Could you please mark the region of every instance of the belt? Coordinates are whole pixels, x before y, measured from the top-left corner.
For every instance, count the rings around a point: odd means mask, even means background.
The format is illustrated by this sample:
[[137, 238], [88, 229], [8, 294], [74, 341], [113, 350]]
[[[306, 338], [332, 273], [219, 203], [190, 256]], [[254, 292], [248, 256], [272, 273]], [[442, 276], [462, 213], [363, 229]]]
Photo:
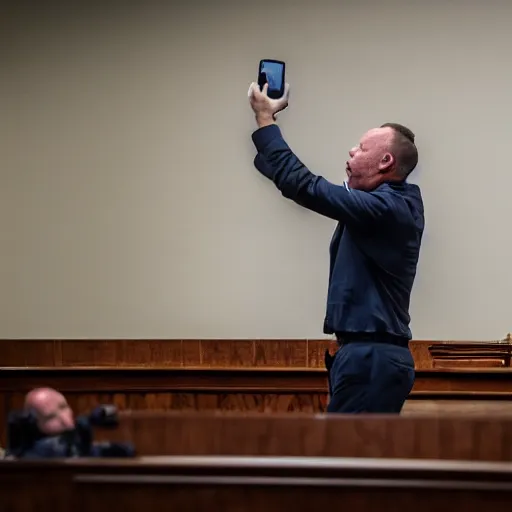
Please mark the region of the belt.
[[356, 332], [352, 333], [348, 332], [343, 332], [339, 333], [336, 333], [337, 342], [341, 345], [357, 342], [364, 342], [385, 343], [408, 348], [409, 340], [407, 337], [403, 337], [386, 333], [372, 333]]

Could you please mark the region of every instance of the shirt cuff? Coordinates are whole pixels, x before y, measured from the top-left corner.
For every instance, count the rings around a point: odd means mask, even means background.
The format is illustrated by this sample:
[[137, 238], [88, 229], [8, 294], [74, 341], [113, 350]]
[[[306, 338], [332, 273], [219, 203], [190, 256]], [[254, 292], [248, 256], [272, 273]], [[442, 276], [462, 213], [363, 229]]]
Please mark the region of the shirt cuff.
[[252, 133], [252, 138], [253, 142], [258, 152], [262, 152], [265, 147], [274, 139], [282, 137], [280, 129], [277, 124], [274, 124], [261, 128]]

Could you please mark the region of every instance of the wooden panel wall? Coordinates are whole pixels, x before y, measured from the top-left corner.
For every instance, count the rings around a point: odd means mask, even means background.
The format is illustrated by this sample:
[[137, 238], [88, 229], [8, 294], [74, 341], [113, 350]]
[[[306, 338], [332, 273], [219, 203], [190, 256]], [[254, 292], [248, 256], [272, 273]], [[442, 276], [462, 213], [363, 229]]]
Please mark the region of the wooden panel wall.
[[[178, 340], [172, 339], [148, 340], [14, 340], [1, 340], [0, 367], [41, 366], [73, 367], [96, 366], [189, 367], [201, 366], [212, 367], [305, 367], [316, 368], [323, 367], [325, 349], [335, 352], [337, 348], [336, 342], [328, 339], [252, 340]], [[474, 367], [510, 367], [512, 348], [512, 337], [508, 335], [503, 340], [491, 342], [456, 342], [419, 340], [409, 343], [417, 369]]]
[[[316, 368], [323, 367], [324, 353], [327, 348], [333, 353], [337, 348], [336, 342], [328, 339], [312, 340], [305, 339], [283, 340], [153, 340], [6, 340], [0, 340], [0, 367], [49, 367], [119, 366], [128, 367], [263, 367], [303, 367]], [[412, 341], [410, 347], [418, 370], [442, 367], [510, 367], [510, 356], [512, 349], [512, 342], [509, 336], [500, 342], [480, 342]]]

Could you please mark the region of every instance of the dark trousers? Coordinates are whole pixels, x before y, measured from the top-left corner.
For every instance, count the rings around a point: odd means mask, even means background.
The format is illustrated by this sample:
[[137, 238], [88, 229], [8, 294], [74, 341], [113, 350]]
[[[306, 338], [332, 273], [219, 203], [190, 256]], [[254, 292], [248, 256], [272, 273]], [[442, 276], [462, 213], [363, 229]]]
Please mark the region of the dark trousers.
[[327, 409], [327, 413], [399, 413], [414, 384], [415, 374], [413, 358], [408, 348], [387, 343], [358, 341], [345, 344], [336, 352], [328, 373], [329, 377], [330, 399]]

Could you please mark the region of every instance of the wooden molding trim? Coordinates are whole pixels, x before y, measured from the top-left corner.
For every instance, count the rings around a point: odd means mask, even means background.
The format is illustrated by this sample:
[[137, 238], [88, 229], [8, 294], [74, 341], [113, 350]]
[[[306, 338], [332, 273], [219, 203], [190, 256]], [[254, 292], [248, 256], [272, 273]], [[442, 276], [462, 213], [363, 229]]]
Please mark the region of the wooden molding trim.
[[0, 473], [4, 486], [2, 497], [5, 510], [30, 509], [26, 504], [51, 502], [56, 510], [85, 510], [110, 511], [115, 505], [125, 510], [166, 509], [273, 511], [292, 510], [303, 512], [332, 507], [332, 503], [342, 503], [347, 510], [395, 510], [397, 503], [420, 512], [435, 510], [484, 510], [492, 500], [494, 512], [509, 511], [512, 492], [512, 472], [506, 463], [417, 461], [359, 458], [354, 459], [316, 458], [295, 459], [254, 456], [249, 458], [209, 458], [194, 459], [158, 457], [134, 461], [78, 461], [10, 462], [0, 463]]
[[[407, 488], [425, 488], [424, 482], [429, 481], [443, 489], [470, 490], [473, 483], [489, 484], [491, 482], [512, 483], [512, 471], [508, 462], [494, 461], [472, 461], [471, 465], [459, 460], [439, 460], [405, 459], [377, 457], [332, 457], [242, 456], [232, 455], [228, 457], [214, 456], [183, 456], [150, 456], [140, 460], [105, 460], [100, 462], [93, 460], [77, 460], [71, 464], [60, 461], [34, 461], [19, 463], [13, 462], [0, 464], [0, 475], [34, 469], [45, 472], [66, 470], [73, 475], [73, 481], [105, 483], [123, 482], [148, 484], [169, 483], [165, 480], [146, 480], [141, 476], [195, 476], [199, 478], [209, 476], [224, 476], [246, 478], [264, 476], [285, 482], [290, 478], [321, 479], [320, 487], [330, 486], [324, 479], [333, 479], [332, 486], [381, 487], [385, 488], [405, 486], [405, 482], [411, 481]], [[252, 484], [241, 480], [224, 482], [229, 485]], [[501, 488], [489, 486], [481, 488], [493, 491]], [[502, 488], [512, 493], [512, 485]], [[252, 482], [259, 486], [263, 482]], [[293, 481], [286, 484], [294, 486]]]
[[[214, 393], [313, 394], [327, 395], [327, 375], [324, 369], [290, 368], [137, 368], [108, 367], [82, 368], [0, 368], [0, 393], [24, 393], [35, 387], [48, 386], [58, 389], [64, 393], [153, 393], [157, 392]], [[512, 369], [491, 369], [417, 370], [415, 384], [410, 398], [427, 399], [437, 398], [448, 399], [460, 398], [481, 399], [512, 399]]]
[[504, 340], [487, 342], [442, 342], [430, 345], [428, 349], [433, 361], [434, 367], [511, 367], [512, 342], [509, 334]]
[[[240, 339], [236, 340], [164, 339], [133, 339], [129, 340], [111, 339], [63, 339], [57, 340], [35, 339], [5, 339], [0, 341], [2, 349], [0, 353], [0, 367], [66, 367], [73, 368], [97, 366], [108, 367], [191, 367], [247, 368], [251, 367], [290, 368], [323, 368], [325, 351], [336, 352], [338, 345], [331, 339]], [[512, 344], [510, 337], [500, 342], [492, 341], [470, 342], [415, 340], [409, 344], [418, 370], [437, 368], [510, 367]]]

